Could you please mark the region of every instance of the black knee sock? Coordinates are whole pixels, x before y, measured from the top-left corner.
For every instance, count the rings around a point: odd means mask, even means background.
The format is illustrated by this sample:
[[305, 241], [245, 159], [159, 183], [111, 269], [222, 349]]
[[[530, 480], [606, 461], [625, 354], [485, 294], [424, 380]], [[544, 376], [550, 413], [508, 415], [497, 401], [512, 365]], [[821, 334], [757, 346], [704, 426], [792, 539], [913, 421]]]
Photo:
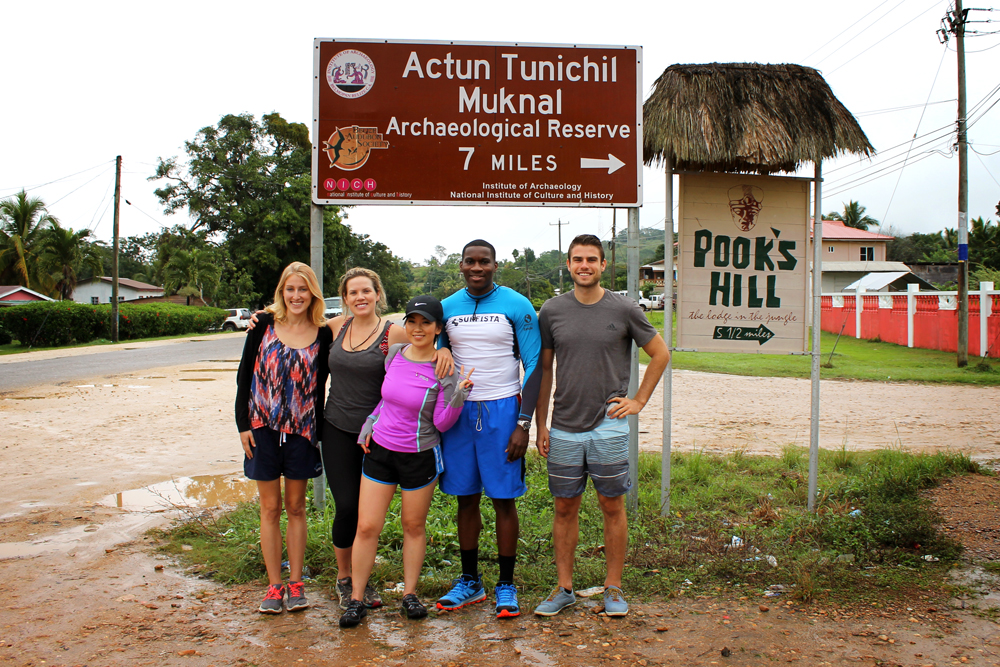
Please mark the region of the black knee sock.
[[503, 556], [498, 556], [499, 572], [498, 584], [513, 584], [513, 574], [516, 560], [516, 556]]
[[475, 578], [479, 578], [478, 563], [478, 546], [477, 548], [466, 550], [460, 550], [462, 569], [462, 574]]

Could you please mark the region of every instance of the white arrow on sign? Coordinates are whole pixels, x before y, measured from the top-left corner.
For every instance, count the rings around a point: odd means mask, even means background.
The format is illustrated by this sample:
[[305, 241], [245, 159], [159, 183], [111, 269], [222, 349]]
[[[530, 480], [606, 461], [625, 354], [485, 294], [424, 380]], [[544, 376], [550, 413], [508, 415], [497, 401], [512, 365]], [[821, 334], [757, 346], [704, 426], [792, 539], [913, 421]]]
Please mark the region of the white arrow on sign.
[[613, 173], [626, 164], [611, 154], [608, 154], [608, 159], [581, 158], [580, 164], [581, 168], [593, 168], [602, 169], [607, 168], [609, 174]]

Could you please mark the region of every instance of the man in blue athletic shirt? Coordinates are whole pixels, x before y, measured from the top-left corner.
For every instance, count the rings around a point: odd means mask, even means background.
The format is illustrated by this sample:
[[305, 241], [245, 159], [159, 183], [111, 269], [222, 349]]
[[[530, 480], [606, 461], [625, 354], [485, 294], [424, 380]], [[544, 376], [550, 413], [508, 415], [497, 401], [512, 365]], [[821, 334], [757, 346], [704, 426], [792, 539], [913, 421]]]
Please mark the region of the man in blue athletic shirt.
[[[487, 598], [478, 567], [478, 545], [482, 525], [480, 501], [483, 490], [492, 501], [496, 515], [496, 531], [500, 572], [495, 590], [497, 618], [518, 617], [520, 610], [513, 576], [519, 532], [516, 499], [525, 493], [524, 462], [531, 420], [537, 400], [541, 377], [538, 365], [541, 341], [535, 310], [529, 300], [512, 289], [492, 283], [496, 266], [495, 247], [481, 239], [472, 241], [463, 248], [461, 268], [467, 287], [442, 301], [445, 323], [440, 345], [451, 348], [456, 367], [475, 368], [476, 382], [456, 425], [442, 435], [441, 451], [445, 467], [439, 483], [442, 491], [458, 497], [457, 521], [463, 574], [454, 581], [453, 589], [437, 602], [437, 609], [455, 610]], [[525, 380], [520, 381], [520, 368], [523, 364]]]

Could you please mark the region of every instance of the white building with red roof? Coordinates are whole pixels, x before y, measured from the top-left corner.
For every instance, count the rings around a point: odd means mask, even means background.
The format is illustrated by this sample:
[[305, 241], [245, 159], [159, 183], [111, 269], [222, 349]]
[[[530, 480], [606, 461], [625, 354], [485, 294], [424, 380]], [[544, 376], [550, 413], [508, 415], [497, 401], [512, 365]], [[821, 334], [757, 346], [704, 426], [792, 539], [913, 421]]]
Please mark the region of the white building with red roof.
[[[112, 294], [112, 277], [103, 276], [78, 283], [72, 294], [72, 300], [78, 303], [93, 304], [110, 303]], [[162, 287], [130, 279], [119, 278], [119, 301], [127, 301], [144, 298], [164, 296], [166, 290]]]
[[20, 285], [14, 285], [12, 286], [0, 286], [0, 306], [8, 306], [23, 305], [38, 301], [54, 301], [51, 298]]

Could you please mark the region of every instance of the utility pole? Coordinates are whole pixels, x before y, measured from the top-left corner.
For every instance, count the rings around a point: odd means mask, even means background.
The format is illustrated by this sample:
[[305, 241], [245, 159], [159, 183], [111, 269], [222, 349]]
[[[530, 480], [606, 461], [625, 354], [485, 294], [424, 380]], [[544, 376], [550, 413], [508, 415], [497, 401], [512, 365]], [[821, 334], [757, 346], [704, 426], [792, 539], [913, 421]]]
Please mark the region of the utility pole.
[[942, 27], [938, 32], [939, 40], [943, 43], [947, 43], [949, 34], [954, 34], [956, 39], [958, 94], [957, 142], [959, 175], [958, 192], [958, 258], [959, 262], [958, 293], [957, 367], [964, 367], [968, 365], [968, 274], [969, 267], [968, 246], [968, 170], [967, 127], [967, 105], [964, 37], [969, 9], [963, 9], [961, 0], [955, 0], [955, 12], [946, 14], [942, 21]]
[[958, 158], [959, 174], [958, 197], [958, 257], [959, 261], [958, 298], [958, 332], [957, 367], [964, 367], [968, 365], [968, 272], [969, 267], [968, 254], [968, 160], [967, 149], [965, 48], [964, 44], [966, 11], [962, 7], [962, 0], [955, 0], [955, 21], [958, 81]]
[[563, 270], [565, 264], [561, 248], [561, 227], [570, 223], [568, 222], [562, 224], [561, 219], [554, 223], [549, 223], [549, 226], [557, 226], [558, 230], [558, 242], [560, 266], [559, 270], [560, 288], [560, 294], [563, 294]]
[[112, 277], [111, 335], [113, 344], [119, 342], [119, 236], [121, 172], [122, 158], [119, 154], [116, 158], [116, 175], [114, 199], [113, 236]]

